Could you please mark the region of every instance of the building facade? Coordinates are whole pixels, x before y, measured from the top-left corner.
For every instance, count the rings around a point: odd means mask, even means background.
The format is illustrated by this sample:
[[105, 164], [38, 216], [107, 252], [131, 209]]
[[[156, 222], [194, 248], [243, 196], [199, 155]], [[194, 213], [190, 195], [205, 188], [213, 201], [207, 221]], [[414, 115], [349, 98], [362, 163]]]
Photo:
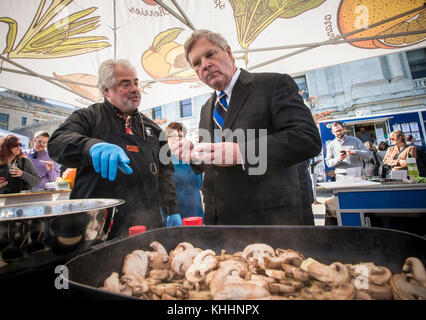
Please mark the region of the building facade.
[[46, 102], [46, 100], [42, 98], [22, 93], [9, 90], [0, 91], [0, 129], [11, 131], [28, 137], [31, 139], [33, 134], [39, 130], [45, 130], [52, 133], [74, 110], [70, 108], [65, 107], [51, 103]]

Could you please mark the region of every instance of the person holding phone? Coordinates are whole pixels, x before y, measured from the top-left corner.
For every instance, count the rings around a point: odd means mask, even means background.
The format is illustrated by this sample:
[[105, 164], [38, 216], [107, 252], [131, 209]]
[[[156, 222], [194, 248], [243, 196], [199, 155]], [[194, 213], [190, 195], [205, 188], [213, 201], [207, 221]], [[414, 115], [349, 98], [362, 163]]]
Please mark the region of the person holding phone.
[[22, 150], [22, 145], [19, 140], [19, 138], [13, 135], [6, 135], [0, 139], [0, 194], [18, 193], [23, 190], [29, 190], [39, 185], [41, 180], [33, 164], [25, 155]]
[[352, 136], [348, 136], [345, 132], [344, 125], [340, 122], [336, 121], [330, 126], [335, 139], [328, 144], [327, 147], [326, 162], [328, 167], [334, 167], [335, 169], [336, 176], [343, 175], [345, 176], [348, 168], [356, 168], [358, 167], [363, 168], [363, 164], [362, 160], [371, 160], [373, 156], [372, 152], [367, 148], [359, 138]]

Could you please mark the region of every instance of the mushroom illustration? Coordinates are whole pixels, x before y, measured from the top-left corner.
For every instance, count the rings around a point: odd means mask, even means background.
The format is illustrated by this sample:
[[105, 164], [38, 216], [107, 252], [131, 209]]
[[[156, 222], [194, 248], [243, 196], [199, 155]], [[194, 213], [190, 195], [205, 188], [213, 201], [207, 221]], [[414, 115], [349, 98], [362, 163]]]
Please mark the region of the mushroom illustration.
[[426, 287], [426, 273], [425, 268], [422, 262], [417, 258], [413, 257], [408, 257], [410, 258], [407, 258], [403, 267], [403, 272], [406, 273], [406, 276], [411, 279], [415, 279], [418, 283], [424, 287]]

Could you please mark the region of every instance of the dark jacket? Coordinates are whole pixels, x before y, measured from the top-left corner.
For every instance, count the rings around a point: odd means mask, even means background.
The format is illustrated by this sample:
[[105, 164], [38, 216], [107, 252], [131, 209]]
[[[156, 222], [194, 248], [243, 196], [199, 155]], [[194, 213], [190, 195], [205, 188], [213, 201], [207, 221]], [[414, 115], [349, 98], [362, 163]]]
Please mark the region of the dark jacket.
[[[223, 140], [238, 142], [244, 157], [244, 168], [240, 165], [228, 167], [220, 167], [212, 165], [204, 165], [192, 166], [197, 173], [205, 171], [202, 189], [205, 203], [205, 224], [248, 225], [260, 225], [303, 224], [301, 212], [301, 200], [297, 164], [318, 154], [321, 150], [321, 138], [310, 111], [304, 104], [294, 80], [290, 76], [274, 73], [261, 73], [253, 74], [241, 69], [241, 73], [233, 89], [228, 111], [222, 128], [233, 130], [240, 129], [244, 134], [244, 138], [236, 139], [228, 131]], [[202, 106], [199, 128], [207, 130], [210, 134], [210, 141], [204, 141], [205, 137], [200, 136], [200, 142], [214, 142], [212, 116], [217, 94], [213, 94], [211, 98]], [[261, 154], [266, 165], [266, 171], [261, 174], [248, 174], [260, 164], [250, 160], [250, 152], [246, 152], [252, 144], [256, 146], [258, 152], [261, 145], [267, 147], [267, 154]], [[267, 136], [263, 138], [250, 136], [249, 129], [267, 129]]]
[[[161, 149], [170, 154], [165, 136], [160, 140], [161, 128], [145, 116], [137, 112], [132, 115], [130, 125], [134, 135], [127, 134], [125, 126], [125, 120], [117, 116], [118, 109], [106, 101], [73, 112], [67, 120], [52, 134], [48, 144], [49, 153], [52, 159], [69, 168], [77, 168], [75, 183], [70, 195], [71, 199], [86, 198], [114, 198], [127, 200], [125, 204], [119, 207], [112, 228], [110, 237], [128, 235], [128, 228], [133, 225], [145, 225], [148, 229], [162, 227], [164, 223], [160, 211], [160, 205], [167, 214], [178, 213], [178, 205], [175, 186], [173, 180], [174, 169], [172, 163], [164, 164], [159, 160]], [[90, 154], [90, 149], [95, 143], [106, 142], [118, 145], [124, 150], [131, 161], [129, 164], [134, 174], [126, 175], [117, 169], [117, 177], [113, 182], [102, 178], [100, 173], [94, 171]]]
[[41, 180], [32, 162], [28, 158], [24, 157], [16, 160], [16, 166], [23, 171], [22, 177], [12, 177], [9, 172], [9, 167], [5, 164], [0, 166], [0, 177], [4, 177], [9, 182], [6, 186], [0, 189], [0, 194], [4, 194], [17, 193], [24, 190], [29, 190], [36, 187], [40, 184]]

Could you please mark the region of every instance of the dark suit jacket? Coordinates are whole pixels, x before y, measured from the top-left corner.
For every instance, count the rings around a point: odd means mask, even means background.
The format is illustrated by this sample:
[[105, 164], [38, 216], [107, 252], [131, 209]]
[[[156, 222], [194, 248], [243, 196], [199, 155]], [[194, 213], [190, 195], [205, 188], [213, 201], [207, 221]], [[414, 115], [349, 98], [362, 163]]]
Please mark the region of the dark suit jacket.
[[[289, 75], [273, 73], [250, 73], [241, 69], [241, 73], [233, 89], [227, 114], [222, 129], [242, 129], [246, 134], [248, 129], [267, 129], [265, 161], [267, 165], [266, 172], [260, 175], [249, 175], [249, 170], [256, 168], [257, 164], [250, 163], [247, 151], [244, 157], [245, 169], [240, 165], [229, 167], [220, 167], [212, 165], [204, 165], [192, 166], [196, 173], [205, 172], [202, 189], [205, 203], [205, 224], [241, 225], [260, 225], [303, 224], [301, 209], [301, 200], [297, 164], [318, 154], [321, 150], [321, 138], [310, 111], [304, 104], [296, 84]], [[202, 108], [199, 128], [209, 130], [211, 142], [213, 140], [213, 123], [212, 116], [216, 99], [215, 92]], [[257, 145], [261, 138], [247, 138], [237, 141], [229, 132], [221, 140], [239, 142], [240, 151], [245, 149], [253, 140]], [[200, 135], [200, 143], [204, 140]]]

